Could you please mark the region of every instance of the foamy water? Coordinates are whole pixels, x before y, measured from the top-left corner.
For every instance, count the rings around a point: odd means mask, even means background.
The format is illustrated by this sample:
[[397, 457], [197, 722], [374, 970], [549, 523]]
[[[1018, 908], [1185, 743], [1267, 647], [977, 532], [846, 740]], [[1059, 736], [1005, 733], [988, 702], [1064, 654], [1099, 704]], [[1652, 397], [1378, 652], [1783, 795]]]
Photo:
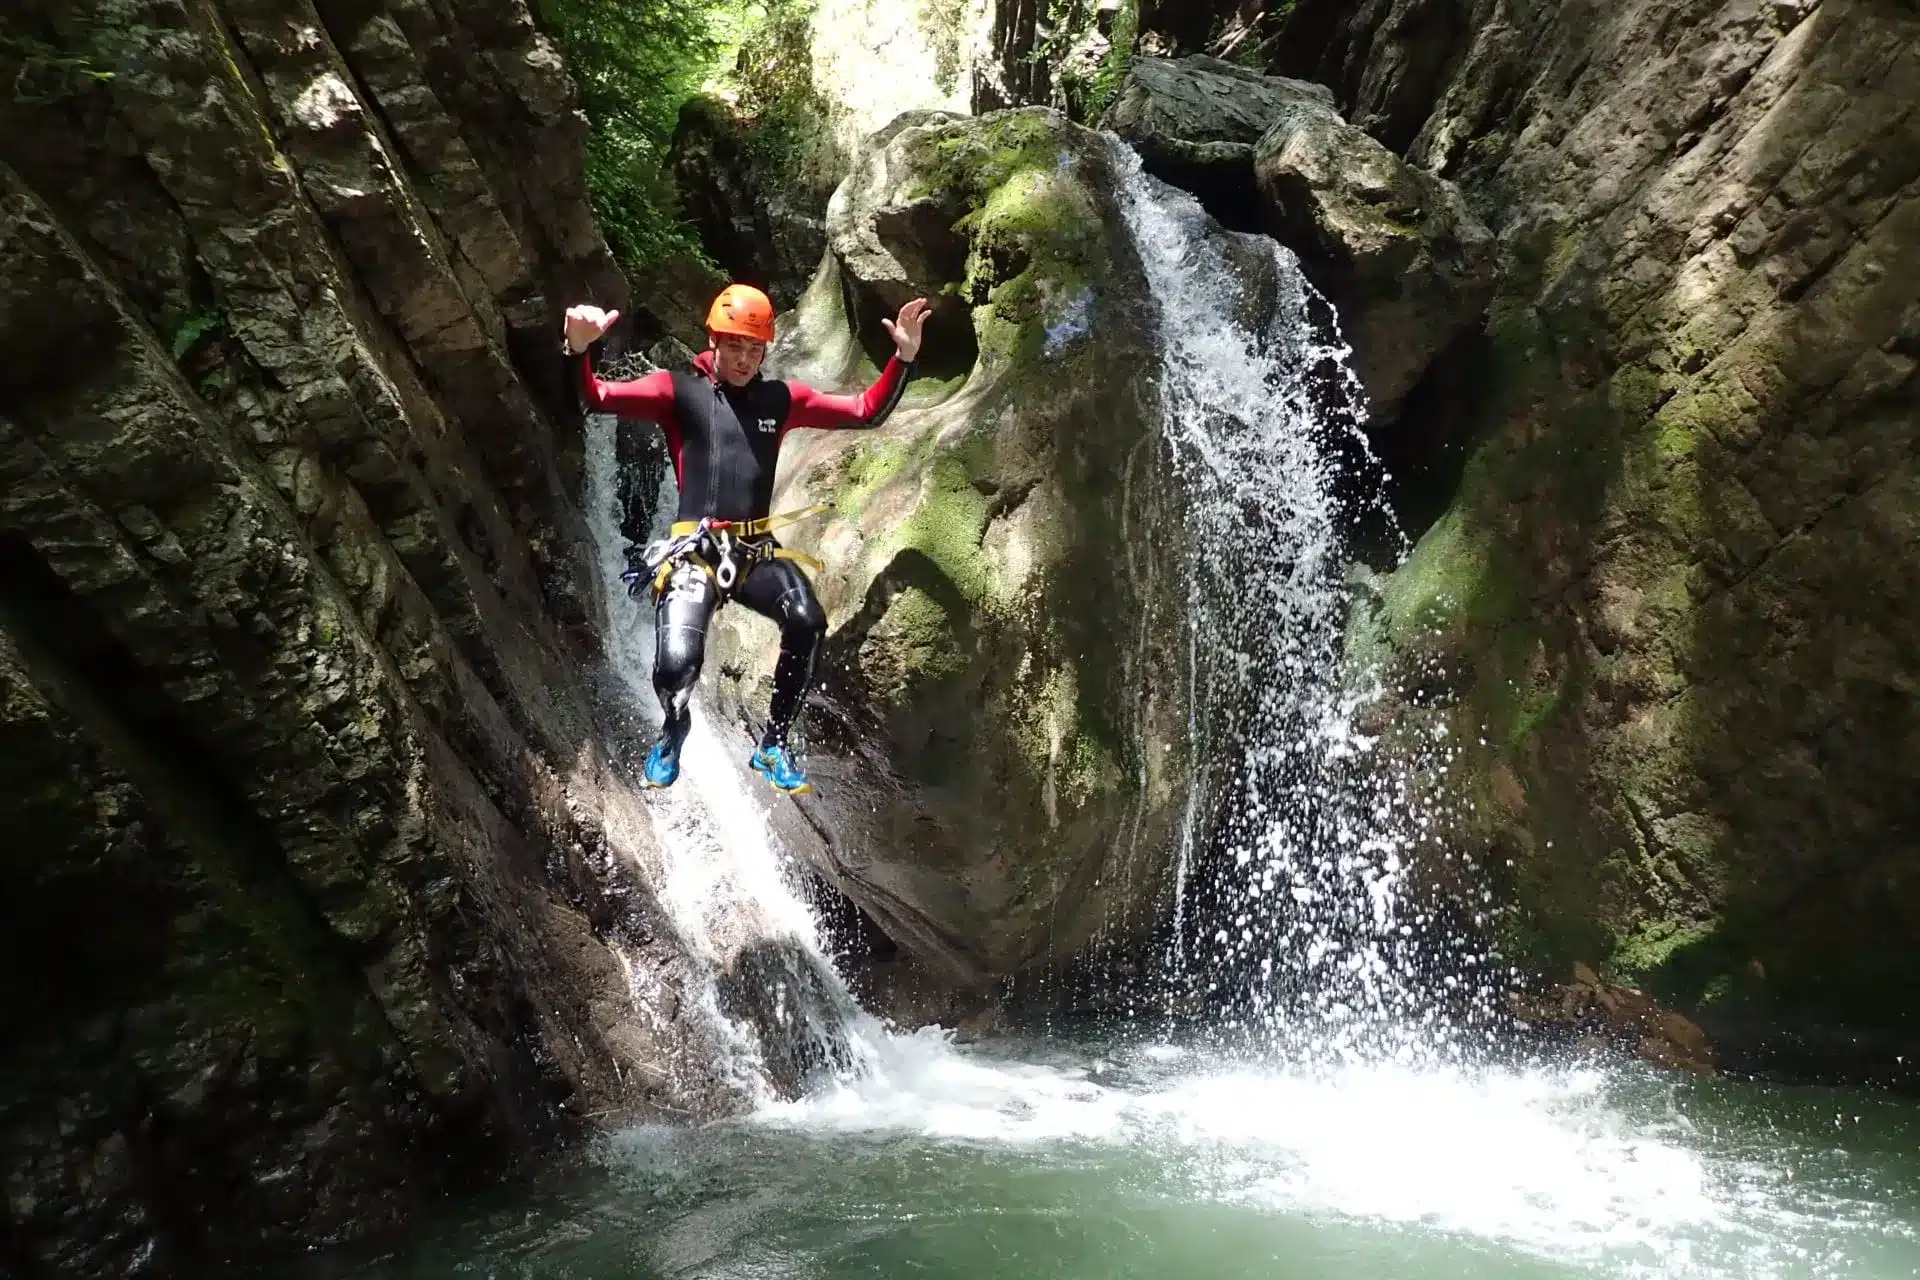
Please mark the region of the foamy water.
[[1756, 1144], [1750, 1115], [1725, 1114], [1724, 1099], [1759, 1089], [1684, 1081], [1636, 1070], [1351, 1066], [1309, 1075], [1224, 1060], [1172, 1045], [1130, 1047], [1107, 1057], [1021, 1061], [1049, 1046], [969, 1052], [932, 1030], [888, 1040], [870, 1077], [798, 1102], [763, 1108], [748, 1125], [828, 1144], [849, 1139], [908, 1141], [925, 1150], [966, 1150], [984, 1158], [1112, 1171], [1105, 1158], [1119, 1159], [1131, 1184], [1179, 1205], [1232, 1207], [1266, 1220], [1405, 1230], [1488, 1244], [1585, 1274], [1738, 1276], [1918, 1273], [1920, 1248], [1913, 1225], [1871, 1192], [1881, 1171], [1863, 1163], [1858, 1188], [1796, 1179], [1796, 1171], [1834, 1154], [1793, 1140], [1809, 1095], [1792, 1105], [1793, 1125]]

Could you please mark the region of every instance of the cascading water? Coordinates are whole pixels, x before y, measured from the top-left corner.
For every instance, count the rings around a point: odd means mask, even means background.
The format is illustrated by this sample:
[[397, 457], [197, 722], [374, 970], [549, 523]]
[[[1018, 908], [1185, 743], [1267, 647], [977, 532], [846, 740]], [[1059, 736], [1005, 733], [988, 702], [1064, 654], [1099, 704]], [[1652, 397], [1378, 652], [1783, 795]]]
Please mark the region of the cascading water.
[[[858, 1074], [871, 1066], [878, 1027], [856, 1004], [823, 949], [818, 925], [793, 885], [760, 804], [696, 698], [693, 729], [683, 749], [683, 776], [675, 787], [650, 795], [649, 806], [662, 856], [657, 893], [680, 935], [705, 973], [700, 1000], [719, 1047], [721, 1076], [761, 1105], [807, 1081]], [[654, 650], [651, 607], [630, 597], [620, 574], [626, 567], [616, 419], [592, 414], [587, 421], [588, 501], [608, 619], [607, 654], [621, 710], [632, 718], [634, 740], [649, 740], [661, 722], [651, 684]], [[670, 474], [655, 504], [655, 537], [664, 532], [673, 508]]]
[[1316, 1062], [1358, 1051], [1427, 1052], [1440, 1043], [1432, 981], [1437, 941], [1454, 969], [1474, 970], [1480, 958], [1438, 935], [1428, 915], [1403, 908], [1403, 860], [1420, 827], [1406, 769], [1383, 765], [1354, 724], [1362, 698], [1343, 678], [1342, 647], [1350, 600], [1345, 584], [1350, 533], [1365, 525], [1394, 527], [1362, 428], [1364, 399], [1328, 305], [1309, 286], [1291, 252], [1269, 239], [1225, 232], [1190, 198], [1149, 178], [1132, 149], [1111, 140], [1121, 206], [1159, 312], [1163, 439], [1185, 516], [1192, 791], [1178, 855], [1175, 915], [1165, 977], [1170, 998], [1207, 1009], [1225, 1036]]

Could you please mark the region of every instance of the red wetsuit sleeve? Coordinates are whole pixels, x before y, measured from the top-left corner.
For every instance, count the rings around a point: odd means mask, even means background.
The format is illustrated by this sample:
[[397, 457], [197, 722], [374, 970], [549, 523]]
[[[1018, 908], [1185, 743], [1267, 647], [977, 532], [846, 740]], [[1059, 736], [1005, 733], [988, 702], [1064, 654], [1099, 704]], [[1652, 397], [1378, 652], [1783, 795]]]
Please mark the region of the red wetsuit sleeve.
[[804, 384], [790, 383], [792, 402], [786, 429], [845, 429], [878, 427], [886, 420], [903, 394], [909, 366], [896, 356], [890, 360], [878, 380], [859, 396], [835, 395], [824, 393]]
[[657, 371], [634, 381], [618, 382], [602, 381], [595, 376], [590, 355], [577, 356], [585, 402], [590, 412], [609, 413], [621, 418], [658, 422], [664, 432], [677, 478], [682, 474], [682, 435], [674, 408], [675, 399], [672, 375], [665, 371]]
[[621, 417], [651, 420], [664, 424], [673, 417], [674, 396], [671, 375], [663, 371], [655, 372], [635, 381], [623, 382], [604, 382], [595, 376], [590, 355], [577, 358], [583, 393], [589, 410], [611, 414]]

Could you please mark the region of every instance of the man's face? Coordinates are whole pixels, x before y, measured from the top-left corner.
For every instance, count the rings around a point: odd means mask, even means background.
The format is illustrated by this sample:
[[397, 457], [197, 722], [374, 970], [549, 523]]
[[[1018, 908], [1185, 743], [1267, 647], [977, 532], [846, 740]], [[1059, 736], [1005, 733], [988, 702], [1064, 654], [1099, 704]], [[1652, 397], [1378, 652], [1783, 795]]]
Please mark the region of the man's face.
[[710, 335], [710, 342], [716, 354], [716, 371], [719, 379], [730, 385], [741, 386], [752, 380], [759, 371], [767, 350], [767, 344], [748, 338], [730, 335]]

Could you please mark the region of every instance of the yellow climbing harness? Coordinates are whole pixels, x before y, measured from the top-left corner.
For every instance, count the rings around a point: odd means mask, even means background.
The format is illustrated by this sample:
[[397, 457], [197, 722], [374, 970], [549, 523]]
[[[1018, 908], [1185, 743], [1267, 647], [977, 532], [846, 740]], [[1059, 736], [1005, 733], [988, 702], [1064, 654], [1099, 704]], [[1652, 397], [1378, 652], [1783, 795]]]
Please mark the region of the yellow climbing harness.
[[[737, 580], [764, 559], [786, 559], [818, 573], [825, 567], [816, 557], [766, 542], [746, 541], [768, 536], [774, 531], [833, 510], [831, 503], [825, 503], [752, 521], [725, 521], [708, 518], [673, 523], [668, 539], [649, 547], [645, 562], [657, 565], [652, 577], [652, 595], [658, 602], [677, 564], [689, 559], [707, 573], [721, 593], [729, 592]], [[718, 554], [718, 566], [709, 563], [699, 552], [710, 542]], [[736, 551], [745, 557], [744, 567], [735, 563]]]
[[703, 528], [734, 531], [740, 537], [746, 538], [762, 536], [833, 510], [833, 503], [821, 503], [796, 511], [774, 514], [760, 520], [746, 521], [721, 521], [708, 519], [678, 522], [670, 527], [670, 536], [678, 538], [696, 533]]

